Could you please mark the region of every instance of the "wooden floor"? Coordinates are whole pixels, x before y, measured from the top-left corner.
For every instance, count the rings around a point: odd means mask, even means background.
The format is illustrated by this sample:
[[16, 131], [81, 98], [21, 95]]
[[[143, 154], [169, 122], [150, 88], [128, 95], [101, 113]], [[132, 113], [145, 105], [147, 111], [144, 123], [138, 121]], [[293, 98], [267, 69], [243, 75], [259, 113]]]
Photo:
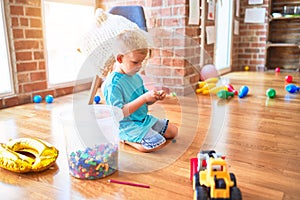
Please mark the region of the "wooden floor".
[[[160, 116], [166, 116], [173, 122], [179, 126], [179, 135], [176, 141], [171, 141], [164, 149], [152, 154], [139, 153], [126, 146], [120, 146], [120, 163], [121, 170], [106, 178], [95, 180], [80, 180], [69, 176], [64, 141], [64, 134], [58, 118], [59, 113], [67, 106], [72, 104], [72, 96], [57, 98], [53, 104], [29, 104], [6, 109], [0, 110], [0, 142], [7, 142], [10, 138], [25, 137], [39, 137], [55, 145], [59, 149], [60, 154], [55, 165], [45, 172], [32, 174], [17, 174], [0, 168], [0, 197], [6, 199], [118, 199], [156, 199], [191, 200], [193, 196], [192, 184], [189, 179], [189, 159], [195, 157], [200, 149], [214, 149], [218, 152], [225, 154], [231, 172], [235, 173], [238, 185], [245, 200], [259, 200], [300, 199], [300, 94], [289, 94], [284, 90], [285, 83], [284, 78], [288, 73], [276, 74], [272, 72], [237, 72], [222, 76], [229, 79], [232, 85], [238, 88], [243, 85], [247, 85], [250, 89], [249, 95], [242, 99], [235, 97], [229, 100], [221, 100], [216, 97], [193, 95], [186, 97], [168, 97], [165, 101], [155, 105], [150, 109], [151, 113]], [[149, 185], [151, 189], [115, 184], [106, 182], [109, 178], [123, 181], [127, 181]], [[265, 91], [271, 87], [276, 90], [277, 96], [273, 99], [266, 98]], [[293, 77], [295, 84], [300, 85], [300, 76], [298, 72], [290, 73]], [[86, 97], [88, 102], [88, 93], [83, 93]], [[129, 172], [134, 170], [138, 173]]]

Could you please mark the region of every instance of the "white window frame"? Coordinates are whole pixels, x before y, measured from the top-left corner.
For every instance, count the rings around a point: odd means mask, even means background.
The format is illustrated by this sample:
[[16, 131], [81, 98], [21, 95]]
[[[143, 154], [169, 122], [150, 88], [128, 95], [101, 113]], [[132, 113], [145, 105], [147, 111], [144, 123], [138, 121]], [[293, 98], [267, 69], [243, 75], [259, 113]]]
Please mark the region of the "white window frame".
[[[95, 1], [93, 0], [43, 0], [43, 15], [44, 25], [43, 30], [44, 30], [45, 50], [45, 60], [47, 67], [47, 79], [48, 85], [50, 88], [59, 86], [60, 87], [68, 86], [77, 84], [77, 81], [80, 81], [81, 83], [90, 82], [92, 79], [92, 77], [88, 78], [85, 78], [85, 80], [77, 80], [75, 77], [75, 80], [68, 80], [64, 82], [51, 82], [50, 71], [51, 65], [53, 66], [54, 64], [50, 64], [51, 62], [50, 57], [48, 51], [47, 35], [46, 30], [47, 29], [45, 9], [45, 3], [54, 3], [63, 4], [78, 5], [89, 6], [93, 7], [94, 10], [95, 8]], [[73, 52], [70, 54], [77, 54], [78, 53], [78, 57], [80, 57], [81, 56], [79, 52], [77, 52], [76, 51], [75, 47]], [[60, 73], [65, 74], [67, 73], [62, 71], [63, 72]], [[79, 37], [78, 40], [79, 42]]]
[[[12, 69], [10, 53], [9, 48], [8, 32], [7, 32], [5, 12], [4, 6], [5, 6], [3, 1], [0, 2], [0, 6], [1, 14], [0, 12], [1, 17], [0, 21], [2, 27], [1, 29], [3, 28], [3, 36], [4, 41], [1, 41], [1, 44], [0, 44], [3, 51], [1, 54], [1, 59], [4, 59], [4, 65], [6, 65], [4, 71], [1, 65], [1, 73], [8, 73], [9, 79], [9, 86], [10, 87], [9, 91], [0, 93], [0, 97], [7, 96], [11, 94], [14, 94], [13, 80], [12, 75]], [[2, 53], [4, 54], [6, 55], [2, 55]], [[4, 84], [3, 82], [0, 84]], [[4, 45], [4, 50], [3, 48]], [[2, 72], [5, 71], [7, 72]], [[7, 84], [8, 84], [8, 83], [4, 83]]]
[[[216, 42], [214, 50], [215, 54], [214, 58], [214, 62], [218, 71], [221, 73], [225, 73], [230, 71], [231, 70], [232, 60], [232, 51], [233, 29], [233, 5], [234, 5], [233, 1], [222, 1], [218, 0], [220, 1], [216, 1], [216, 21], [215, 19], [216, 27]], [[225, 6], [225, 3], [229, 10], [225, 10], [226, 13], [228, 11], [228, 16], [218, 16], [222, 14], [223, 14], [224, 10], [220, 10], [222, 6]], [[227, 23], [226, 25], [225, 25], [224, 21], [225, 18]], [[222, 56], [221, 60], [218, 56]], [[226, 26], [227, 27], [221, 27], [219, 26], [224, 26], [222, 25]], [[228, 36], [225, 39], [224, 36]]]

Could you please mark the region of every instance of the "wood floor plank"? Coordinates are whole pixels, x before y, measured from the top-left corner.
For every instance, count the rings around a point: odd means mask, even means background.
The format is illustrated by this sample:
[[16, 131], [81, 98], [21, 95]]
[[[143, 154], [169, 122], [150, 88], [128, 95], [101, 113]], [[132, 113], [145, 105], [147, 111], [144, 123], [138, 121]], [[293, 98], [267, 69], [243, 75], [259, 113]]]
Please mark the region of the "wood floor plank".
[[[150, 154], [145, 154], [138, 152], [126, 145], [120, 143], [120, 162], [136, 169], [151, 166], [152, 171], [140, 172], [127, 172], [120, 170], [108, 177], [96, 180], [80, 180], [69, 176], [63, 129], [58, 116], [67, 107], [72, 106], [78, 97], [86, 98], [88, 103], [88, 91], [80, 93], [74, 99], [72, 95], [56, 98], [52, 104], [28, 104], [0, 110], [0, 142], [7, 142], [10, 138], [25, 137], [38, 137], [52, 143], [59, 149], [60, 153], [55, 165], [48, 170], [40, 173], [18, 174], [0, 168], [0, 196], [9, 199], [63, 199], [140, 199], [144, 200], [151, 199], [158, 200], [162, 199], [189, 200], [193, 198], [192, 184], [189, 179], [190, 173], [189, 159], [196, 156], [201, 148], [212, 148], [226, 156], [230, 171], [236, 175], [238, 185], [245, 200], [276, 199], [293, 200], [300, 199], [300, 122], [300, 93], [290, 94], [286, 91], [284, 77], [292, 74], [295, 85], [300, 85], [300, 73], [248, 72], [233, 72], [223, 76], [237, 89], [243, 85], [247, 85], [250, 90], [248, 95], [242, 99], [236, 97], [226, 100], [220, 99], [213, 95], [189, 95], [184, 97], [168, 96], [166, 100], [150, 107], [150, 112], [154, 115], [167, 118], [179, 127], [179, 136], [173, 141], [169, 140], [166, 146], [158, 152]], [[149, 185], [150, 189], [107, 183], [109, 178], [113, 179]], [[265, 91], [271, 87], [276, 90], [277, 96], [273, 99], [266, 98]]]

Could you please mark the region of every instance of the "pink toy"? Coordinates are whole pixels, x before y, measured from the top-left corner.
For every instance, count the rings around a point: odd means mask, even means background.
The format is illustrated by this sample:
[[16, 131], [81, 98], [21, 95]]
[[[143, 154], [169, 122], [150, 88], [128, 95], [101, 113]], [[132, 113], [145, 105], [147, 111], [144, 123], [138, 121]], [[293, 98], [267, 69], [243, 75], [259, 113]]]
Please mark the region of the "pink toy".
[[114, 183], [126, 185], [145, 188], [150, 188], [150, 186], [148, 185], [141, 184], [129, 182], [120, 181], [112, 179], [109, 179], [108, 182], [110, 183]]
[[280, 68], [278, 66], [275, 70], [275, 72], [280, 72]]
[[198, 163], [198, 158], [191, 158], [190, 161], [190, 181], [192, 181], [194, 175], [198, 170], [197, 171]]
[[230, 84], [226, 85], [226, 87], [227, 87], [229, 92], [233, 92], [236, 96], [238, 93], [238, 91], [234, 89], [234, 87]]
[[200, 75], [201, 80], [206, 80], [206, 79], [219, 77], [218, 71], [216, 70], [215, 66], [211, 64], [209, 64], [205, 65], [201, 70]]
[[293, 77], [289, 75], [288, 75], [284, 77], [286, 78], [285, 79], [287, 83], [292, 83]]

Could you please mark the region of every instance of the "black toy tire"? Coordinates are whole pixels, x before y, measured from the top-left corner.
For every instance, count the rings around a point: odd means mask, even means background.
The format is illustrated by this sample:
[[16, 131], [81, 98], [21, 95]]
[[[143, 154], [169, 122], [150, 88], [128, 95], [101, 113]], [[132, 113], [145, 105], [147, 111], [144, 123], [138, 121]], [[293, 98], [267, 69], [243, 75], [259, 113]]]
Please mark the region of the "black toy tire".
[[197, 186], [199, 187], [196, 187], [194, 196], [194, 200], [207, 200], [208, 198], [208, 194], [206, 188], [202, 186]]
[[199, 174], [200, 173], [195, 173], [193, 177], [193, 181], [194, 187], [192, 188], [195, 188], [200, 187]]
[[216, 153], [216, 151], [214, 150], [203, 150], [199, 152], [202, 154], [209, 154]]
[[229, 196], [231, 196], [231, 200], [242, 200], [242, 195], [240, 189], [237, 187], [232, 187], [230, 193], [231, 191], [231, 195]]
[[236, 187], [237, 185], [237, 183], [235, 175], [232, 173], [230, 173], [230, 177], [231, 181], [235, 182], [234, 183], [233, 187]]

